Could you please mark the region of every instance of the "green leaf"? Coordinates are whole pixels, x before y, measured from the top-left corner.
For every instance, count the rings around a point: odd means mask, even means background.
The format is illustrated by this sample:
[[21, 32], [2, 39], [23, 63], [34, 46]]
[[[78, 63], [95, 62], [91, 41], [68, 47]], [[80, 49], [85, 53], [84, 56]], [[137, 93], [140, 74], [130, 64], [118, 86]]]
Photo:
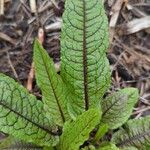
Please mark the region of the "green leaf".
[[10, 136], [7, 137], [2, 140], [0, 140], [0, 149], [3, 150], [38, 150], [36, 149], [41, 150], [42, 150], [42, 147], [38, 146], [35, 145], [30, 143], [26, 143], [22, 141], [14, 139], [14, 137]]
[[100, 100], [103, 96], [105, 92], [108, 88], [110, 83], [110, 70], [108, 61], [106, 55], [106, 51], [108, 47], [109, 43], [108, 28], [108, 22], [102, 2], [99, 0], [93, 0], [89, 1], [83, 0], [66, 0], [65, 5], [65, 11], [63, 15], [63, 21], [61, 37], [61, 74], [62, 78], [68, 85], [70, 92], [74, 94], [77, 98], [69, 100], [69, 110], [75, 115], [79, 114], [85, 110], [87, 110], [90, 108], [100, 107]]
[[125, 147], [123, 148], [119, 149], [121, 150], [139, 150], [137, 148], [133, 147]]
[[47, 52], [46, 52], [38, 41], [39, 40], [35, 40], [34, 49], [34, 62], [35, 66], [37, 83], [40, 88], [42, 91], [42, 99], [44, 103], [44, 107], [47, 113], [47, 116], [52, 118], [56, 124], [60, 125], [60, 126], [64, 125], [62, 124], [69, 119], [69, 115], [67, 111], [67, 101], [68, 93], [66, 88], [59, 75], [56, 73], [52, 59], [48, 56]]
[[98, 130], [94, 138], [94, 142], [96, 143], [97, 142], [105, 135], [108, 130], [108, 125], [106, 124], [102, 124], [104, 125], [100, 125]]
[[96, 150], [96, 148], [92, 145], [88, 145], [90, 146], [87, 146], [83, 148], [80, 149], [82, 150]]
[[57, 150], [55, 148], [51, 147], [44, 147], [43, 150]]
[[149, 143], [144, 145], [143, 147], [142, 145], [142, 150], [150, 150], [150, 141]]
[[46, 146], [55, 145], [58, 143], [58, 136], [51, 130], [55, 128], [52, 121], [45, 117], [45, 113], [43, 110], [43, 106], [42, 102], [36, 99], [36, 97], [28, 93], [28, 91], [22, 86], [17, 83], [12, 79], [2, 74], [0, 74], [0, 131], [11, 135], [21, 140], [37, 144], [41, 146], [46, 145]]
[[4, 149], [5, 147], [5, 149], [9, 147], [10, 147], [11, 144], [13, 144], [14, 140], [15, 139], [10, 136], [7, 137], [2, 139], [0, 139], [0, 149]]
[[60, 139], [60, 150], [79, 150], [79, 148], [84, 142], [85, 141], [89, 138], [89, 134], [95, 127], [98, 123], [99, 123], [101, 114], [99, 110], [97, 109], [89, 109], [89, 110], [83, 113], [82, 115], [78, 116], [76, 120], [72, 122], [66, 122], [65, 127], [64, 125], [63, 133]]
[[120, 147], [133, 146], [138, 148], [136, 149], [139, 149], [146, 145], [150, 145], [150, 116], [145, 117], [140, 119], [136, 119], [130, 120], [124, 125], [124, 128], [122, 128], [113, 135], [112, 140], [117, 145]]
[[134, 105], [137, 103], [139, 95], [138, 94], [138, 90], [134, 88], [126, 88], [124, 89], [123, 89], [118, 92], [114, 93], [111, 95], [107, 97], [102, 102], [102, 113], [103, 111], [102, 117], [102, 121], [100, 122], [108, 124], [110, 129], [115, 129], [119, 127], [126, 122], [132, 113]]
[[96, 150], [119, 150], [119, 148], [117, 148], [115, 144], [111, 143], [107, 143], [103, 146], [102, 146]]

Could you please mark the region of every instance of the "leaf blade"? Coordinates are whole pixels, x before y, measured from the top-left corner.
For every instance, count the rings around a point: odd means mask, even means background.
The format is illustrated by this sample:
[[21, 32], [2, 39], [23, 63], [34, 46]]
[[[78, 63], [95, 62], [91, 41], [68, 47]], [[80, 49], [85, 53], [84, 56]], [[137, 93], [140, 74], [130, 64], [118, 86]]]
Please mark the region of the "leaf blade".
[[119, 127], [127, 121], [127, 120], [130, 116], [133, 110], [134, 105], [135, 105], [138, 100], [139, 95], [138, 94], [138, 90], [134, 88], [127, 88], [123, 89], [118, 92], [114, 93], [111, 95], [107, 97], [102, 102], [102, 109], [103, 115], [102, 113], [102, 118], [101, 122], [104, 123], [108, 124], [110, 129], [115, 129]]
[[[77, 1], [70, 0], [66, 0], [65, 5], [65, 11], [63, 17], [63, 22], [61, 38], [61, 75], [64, 81], [69, 84], [70, 92], [76, 95], [76, 99], [71, 101], [75, 105], [70, 105], [70, 107], [74, 107], [74, 111], [79, 110], [79, 113], [78, 111], [73, 114], [79, 114], [88, 109], [89, 108], [100, 107], [100, 100], [104, 94], [104, 92], [108, 89], [110, 82], [110, 75], [109, 64], [105, 53], [108, 46], [108, 22], [105, 13], [103, 5], [101, 1], [95, 0], [86, 2], [85, 0], [75, 0]], [[100, 20], [97, 22], [96, 20]]]
[[60, 77], [56, 72], [54, 66], [54, 64], [52, 60], [48, 55], [47, 53], [38, 41], [39, 40], [35, 40], [34, 49], [34, 59], [36, 74], [37, 83], [40, 88], [42, 92], [42, 99], [44, 103], [44, 107], [47, 112], [47, 116], [53, 117], [52, 118], [56, 124], [62, 126], [64, 122], [70, 118], [67, 109], [67, 95], [68, 93], [65, 87], [65, 85], [62, 81]]
[[58, 141], [58, 136], [54, 133], [53, 132], [51, 128], [54, 128], [53, 125], [52, 121], [46, 118], [43, 111], [43, 105], [41, 101], [36, 100], [35, 96], [32, 95], [28, 93], [26, 89], [17, 83], [12, 79], [2, 74], [0, 74], [0, 130], [6, 133], [10, 134], [19, 139], [34, 143], [40, 145], [55, 145]]
[[124, 147], [122, 148], [129, 146], [133, 146], [137, 148], [138, 149], [142, 148], [146, 145], [150, 145], [150, 116], [146, 116], [148, 117], [145, 117], [138, 119], [129, 120], [124, 126], [124, 128], [122, 128], [117, 132], [113, 135], [112, 139], [112, 143], [113, 142], [120, 147]]

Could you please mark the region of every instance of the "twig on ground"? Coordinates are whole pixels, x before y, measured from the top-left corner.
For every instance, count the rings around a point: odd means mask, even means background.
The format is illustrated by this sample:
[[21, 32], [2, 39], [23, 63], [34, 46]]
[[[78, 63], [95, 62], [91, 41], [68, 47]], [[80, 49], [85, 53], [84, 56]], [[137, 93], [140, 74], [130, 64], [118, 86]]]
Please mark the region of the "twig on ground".
[[50, 8], [53, 6], [52, 3], [53, 2], [48, 2], [45, 6], [41, 6], [38, 10], [38, 13], [41, 13]]
[[16, 45], [16, 41], [4, 33], [2, 32], [0, 32], [0, 39], [4, 40], [14, 45]]
[[125, 52], [124, 50], [119, 56], [117, 61], [114, 65], [111, 71], [111, 75], [112, 73], [116, 68], [116, 67], [119, 63], [119, 62], [124, 54]]
[[30, 19], [32, 17], [30, 8], [26, 5], [25, 1], [21, 0], [20, 1], [22, 5], [21, 4], [22, 8], [26, 14], [26, 16], [27, 14]]
[[34, 64], [32, 62], [31, 68], [29, 73], [27, 82], [27, 86], [26, 86], [29, 91], [32, 91], [33, 87], [32, 89], [33, 85], [34, 73]]
[[120, 84], [127, 83], [125, 84], [137, 83], [135, 82], [146, 81], [148, 79], [150, 79], [150, 77], [144, 77], [146, 78], [141, 78], [137, 80], [126, 81], [120, 82]]
[[149, 105], [150, 107], [150, 102], [146, 99], [144, 97], [140, 97], [140, 101], [146, 105]]
[[150, 110], [150, 106], [143, 108], [138, 110], [132, 113], [134, 114], [131, 115], [136, 115], [140, 113], [143, 113], [149, 110]]
[[51, 0], [51, 1], [56, 8], [59, 9], [58, 5], [55, 0]]
[[18, 75], [12, 63], [10, 58], [9, 53], [10, 52], [6, 51], [8, 62], [10, 66], [10, 68], [11, 68], [14, 75], [16, 79], [20, 79], [18, 77]]

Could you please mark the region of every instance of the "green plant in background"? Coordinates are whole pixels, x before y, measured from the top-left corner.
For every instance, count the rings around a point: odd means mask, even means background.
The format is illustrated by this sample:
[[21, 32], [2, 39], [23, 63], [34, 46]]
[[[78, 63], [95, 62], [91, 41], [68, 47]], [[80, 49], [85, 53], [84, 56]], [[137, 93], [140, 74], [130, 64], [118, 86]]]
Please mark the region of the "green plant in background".
[[18, 149], [24, 148], [29, 149], [33, 149], [35, 146], [36, 149], [55, 150], [112, 150], [134, 150], [139, 149], [144, 150], [148, 150], [150, 146], [150, 116], [139, 119], [132, 119], [128, 120], [131, 115], [133, 109], [138, 100], [138, 90], [134, 88], [126, 88], [111, 94], [104, 98], [104, 94], [108, 90], [110, 83], [110, 73], [109, 64], [106, 55], [106, 51], [109, 45], [108, 34], [108, 22], [102, 2], [99, 0], [66, 0], [65, 5], [65, 11], [63, 15], [63, 23], [61, 35], [61, 72], [59, 76], [55, 70], [53, 61], [37, 40], [35, 40], [34, 47], [34, 60], [37, 84], [40, 88], [42, 93], [42, 101], [38, 100], [35, 96], [30, 94], [25, 88], [17, 83], [12, 79], [0, 73], [0, 131], [12, 135], [7, 138], [0, 141], [0, 149], [12, 147]]

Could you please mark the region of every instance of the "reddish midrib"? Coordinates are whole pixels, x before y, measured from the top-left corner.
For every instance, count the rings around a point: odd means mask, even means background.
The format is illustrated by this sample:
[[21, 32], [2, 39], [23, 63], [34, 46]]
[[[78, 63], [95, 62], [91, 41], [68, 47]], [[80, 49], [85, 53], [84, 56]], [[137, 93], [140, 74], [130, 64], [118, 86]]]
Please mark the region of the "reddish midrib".
[[83, 17], [83, 68], [84, 82], [84, 96], [85, 106], [85, 110], [88, 110], [89, 108], [89, 104], [88, 89], [88, 84], [87, 80], [88, 82], [87, 75], [87, 51], [86, 42], [87, 44], [86, 37], [86, 4], [85, 0], [83, 0], [83, 14], [84, 12]]

